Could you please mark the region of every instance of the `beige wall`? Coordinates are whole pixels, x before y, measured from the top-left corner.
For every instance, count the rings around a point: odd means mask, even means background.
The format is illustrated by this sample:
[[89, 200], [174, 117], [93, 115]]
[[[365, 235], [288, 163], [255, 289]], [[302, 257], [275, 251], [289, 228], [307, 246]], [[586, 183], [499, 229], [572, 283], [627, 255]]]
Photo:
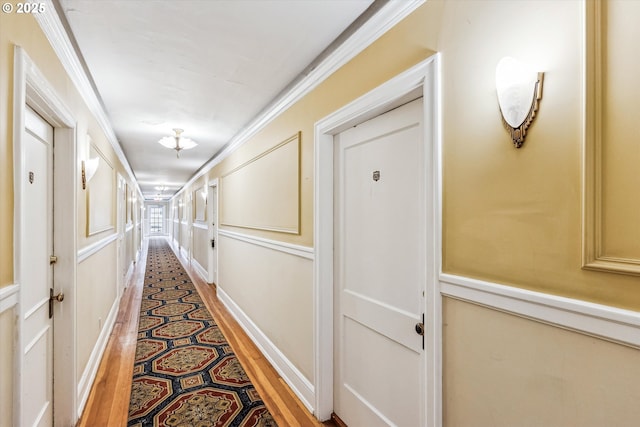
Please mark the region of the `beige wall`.
[[[116, 285], [117, 279], [116, 261], [117, 257], [117, 243], [114, 241], [98, 253], [86, 259], [78, 265], [77, 274], [77, 330], [76, 334], [77, 346], [77, 371], [78, 379], [82, 376], [98, 338], [116, 298], [117, 289]], [[105, 268], [105, 266], [112, 266], [115, 268]]]
[[4, 427], [8, 427], [12, 425], [13, 403], [12, 397], [13, 389], [14, 353], [14, 349], [12, 345], [5, 344], [14, 342], [14, 331], [15, 313], [13, 308], [0, 313], [0, 341], [3, 345], [0, 345], [0, 426]]
[[261, 330], [309, 381], [313, 381], [313, 334], [310, 328], [313, 320], [313, 310], [307, 305], [300, 302], [311, 301], [313, 291], [312, 286], [313, 264], [310, 260], [252, 244], [221, 236], [219, 240], [219, 256], [220, 268], [219, 285], [244, 312], [259, 326]]
[[208, 253], [210, 246], [209, 233], [207, 229], [205, 229], [194, 227], [193, 230], [193, 252], [192, 256], [204, 269], [208, 269]]
[[445, 298], [443, 305], [445, 321], [443, 332], [444, 387], [443, 410], [444, 424], [448, 427], [492, 427], [631, 426], [637, 425], [640, 415], [638, 400], [640, 393], [640, 351], [599, 339], [456, 300]]

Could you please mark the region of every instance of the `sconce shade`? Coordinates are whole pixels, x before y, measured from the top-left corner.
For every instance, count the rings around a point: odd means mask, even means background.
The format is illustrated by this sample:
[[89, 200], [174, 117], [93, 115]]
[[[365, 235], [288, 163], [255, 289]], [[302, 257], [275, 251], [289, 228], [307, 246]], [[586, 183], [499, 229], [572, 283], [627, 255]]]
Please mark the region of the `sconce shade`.
[[511, 136], [516, 148], [520, 148], [524, 141], [526, 132], [532, 121], [538, 108], [538, 101], [541, 97], [543, 73], [532, 71], [520, 62], [510, 57], [505, 57], [498, 64], [496, 68], [496, 87], [499, 106], [504, 124], [510, 132]]
[[95, 157], [82, 162], [82, 188], [85, 189], [87, 184], [92, 178], [96, 173], [99, 166], [99, 157]]

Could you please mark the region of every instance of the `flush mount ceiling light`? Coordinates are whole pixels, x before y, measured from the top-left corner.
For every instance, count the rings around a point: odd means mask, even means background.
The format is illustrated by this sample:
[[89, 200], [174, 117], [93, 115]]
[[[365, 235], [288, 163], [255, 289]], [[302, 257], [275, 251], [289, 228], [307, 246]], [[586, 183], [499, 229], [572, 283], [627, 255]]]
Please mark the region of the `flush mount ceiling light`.
[[190, 139], [181, 137], [181, 135], [184, 131], [183, 129], [175, 128], [173, 130], [176, 136], [168, 136], [164, 137], [158, 141], [160, 144], [168, 148], [176, 150], [177, 154], [177, 158], [179, 158], [180, 151], [190, 149], [196, 147], [197, 143]]
[[531, 70], [520, 62], [510, 57], [505, 57], [498, 64], [496, 68], [496, 87], [499, 105], [504, 125], [509, 131], [513, 142], [516, 148], [520, 148], [524, 142], [527, 130], [531, 124], [538, 108], [538, 102], [541, 98], [542, 92], [543, 73]]

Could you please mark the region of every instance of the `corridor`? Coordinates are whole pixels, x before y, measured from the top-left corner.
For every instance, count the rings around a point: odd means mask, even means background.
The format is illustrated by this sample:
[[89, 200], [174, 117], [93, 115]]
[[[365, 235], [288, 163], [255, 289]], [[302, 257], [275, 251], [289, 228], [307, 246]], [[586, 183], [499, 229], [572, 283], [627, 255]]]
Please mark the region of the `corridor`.
[[[132, 277], [122, 298], [120, 309], [85, 410], [78, 423], [78, 427], [127, 425], [130, 408], [130, 397], [138, 330], [139, 314], [147, 268], [148, 246], [164, 247], [172, 251], [166, 239], [161, 237], [152, 237], [145, 243], [140, 262], [136, 266]], [[278, 426], [335, 426], [332, 422], [320, 423], [311, 416], [217, 298], [212, 286], [202, 281], [184, 258], [179, 258], [180, 262], [202, 298], [208, 311], [213, 314], [216, 323], [243, 366], [261, 396], [264, 396], [265, 404]]]
[[[640, 158], [639, 141], [640, 0], [59, 0], [5, 1], [0, 12], [0, 427], [127, 426], [159, 416], [164, 424], [197, 418], [202, 402], [213, 403], [205, 419], [233, 416], [277, 426], [420, 427], [636, 427], [640, 418]], [[163, 241], [170, 271], [180, 263], [182, 277], [150, 270], [148, 244]], [[228, 343], [219, 346], [215, 323]]]

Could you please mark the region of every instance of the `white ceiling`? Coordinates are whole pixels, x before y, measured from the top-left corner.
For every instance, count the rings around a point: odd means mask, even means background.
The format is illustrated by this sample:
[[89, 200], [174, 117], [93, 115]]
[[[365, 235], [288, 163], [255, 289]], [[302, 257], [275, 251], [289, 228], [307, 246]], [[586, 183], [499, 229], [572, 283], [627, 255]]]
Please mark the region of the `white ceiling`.
[[[168, 197], [178, 190], [209, 160], [262, 110], [356, 19], [372, 4], [371, 0], [59, 0], [67, 21], [101, 97], [115, 133], [135, 174], [145, 198], [151, 199], [158, 194], [157, 186], [166, 186], [163, 196]], [[175, 152], [156, 143], [163, 136], [172, 135], [172, 128], [184, 128], [184, 135], [200, 144], [191, 150], [182, 151], [178, 160]]]

